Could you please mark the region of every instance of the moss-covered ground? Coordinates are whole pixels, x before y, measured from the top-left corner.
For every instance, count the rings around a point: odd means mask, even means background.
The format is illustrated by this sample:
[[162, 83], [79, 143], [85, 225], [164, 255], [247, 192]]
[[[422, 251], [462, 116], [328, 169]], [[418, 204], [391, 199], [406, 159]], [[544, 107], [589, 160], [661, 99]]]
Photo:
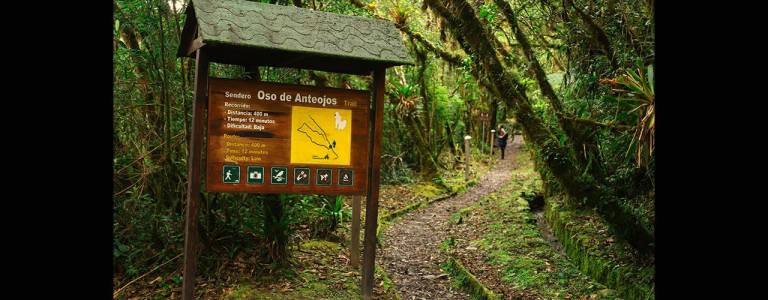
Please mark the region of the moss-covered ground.
[[[494, 294], [504, 298], [543, 299], [620, 299], [619, 293], [580, 271], [579, 266], [556, 248], [546, 239], [536, 224], [536, 219], [522, 195], [541, 188], [540, 176], [534, 171], [530, 157], [522, 152], [517, 158], [517, 168], [511, 180], [501, 189], [483, 198], [475, 204], [456, 212], [452, 217], [452, 238], [443, 244], [443, 250], [448, 252], [456, 261], [452, 264], [447, 264], [443, 267], [457, 278], [457, 285], [467, 287], [473, 297], [480, 299], [491, 298], [471, 281], [475, 281]], [[472, 278], [459, 275], [468, 272]]]

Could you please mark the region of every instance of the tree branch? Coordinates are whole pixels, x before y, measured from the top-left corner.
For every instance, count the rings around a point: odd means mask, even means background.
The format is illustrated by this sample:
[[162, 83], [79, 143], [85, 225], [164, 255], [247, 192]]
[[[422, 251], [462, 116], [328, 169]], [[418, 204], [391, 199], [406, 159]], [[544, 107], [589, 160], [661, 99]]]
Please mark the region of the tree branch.
[[580, 19], [584, 22], [588, 29], [602, 47], [605, 55], [609, 60], [613, 69], [618, 69], [618, 64], [613, 53], [611, 45], [609, 40], [606, 34], [594, 21], [590, 16], [578, 8], [575, 3], [571, 0], [565, 0], [566, 4], [570, 4], [570, 7], [576, 12]]
[[430, 52], [441, 58], [450, 64], [454, 66], [462, 66], [465, 57], [457, 54], [447, 52], [437, 47], [425, 38], [424, 36], [417, 32], [413, 32], [406, 24], [396, 24], [397, 28], [410, 37], [417, 41], [425, 48]]
[[619, 132], [628, 130], [634, 128], [634, 127], [627, 125], [611, 122], [606, 123], [593, 120], [589, 119], [577, 118], [573, 117], [563, 116], [563, 118], [572, 122], [591, 126], [608, 128]]

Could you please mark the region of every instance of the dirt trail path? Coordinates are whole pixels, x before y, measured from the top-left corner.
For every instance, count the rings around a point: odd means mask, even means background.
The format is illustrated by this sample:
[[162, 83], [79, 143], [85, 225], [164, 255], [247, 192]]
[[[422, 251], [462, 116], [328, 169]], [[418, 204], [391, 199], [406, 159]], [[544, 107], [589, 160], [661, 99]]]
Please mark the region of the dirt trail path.
[[426, 299], [468, 299], [468, 295], [462, 291], [452, 287], [450, 282], [439, 265], [446, 260], [439, 250], [440, 243], [448, 237], [448, 223], [450, 215], [460, 209], [470, 205], [484, 196], [495, 191], [510, 178], [518, 151], [522, 144], [522, 136], [518, 135], [506, 150], [505, 160], [498, 160], [498, 153], [496, 163], [490, 172], [481, 178], [478, 184], [461, 195], [435, 203], [425, 208], [414, 211], [402, 217], [393, 224], [384, 234], [382, 253], [382, 264], [395, 284], [403, 300]]

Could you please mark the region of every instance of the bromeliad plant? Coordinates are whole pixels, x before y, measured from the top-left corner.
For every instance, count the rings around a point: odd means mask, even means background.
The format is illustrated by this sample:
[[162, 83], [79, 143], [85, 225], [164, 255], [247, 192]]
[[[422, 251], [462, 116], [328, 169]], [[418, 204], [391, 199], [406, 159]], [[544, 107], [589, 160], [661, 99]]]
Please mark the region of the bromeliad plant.
[[311, 233], [313, 237], [327, 238], [333, 234], [341, 223], [345, 220], [351, 218], [351, 212], [344, 208], [344, 196], [305, 195], [301, 195], [299, 205], [306, 215], [304, 216], [311, 225]]
[[400, 78], [400, 81], [387, 81], [391, 85], [388, 89], [391, 102], [396, 105], [397, 114], [404, 115], [415, 113], [416, 103], [419, 99], [418, 92], [420, 88], [418, 84], [409, 84], [405, 79], [403, 72], [396, 72]]
[[318, 225], [316, 228], [316, 232], [319, 236], [326, 237], [335, 232], [341, 222], [345, 219], [351, 218], [351, 212], [345, 209], [343, 205], [343, 196], [338, 195], [334, 197], [326, 196], [321, 196], [321, 204], [318, 210], [320, 217], [318, 221]]
[[640, 67], [636, 70], [629, 70], [617, 79], [616, 83], [620, 88], [613, 90], [625, 95], [620, 100], [632, 102], [636, 106], [629, 112], [638, 114], [638, 121], [634, 128], [632, 140], [628, 149], [627, 154], [631, 151], [632, 147], [635, 146], [635, 159], [638, 167], [647, 165], [651, 158], [655, 147], [655, 104], [654, 81], [654, 74], [653, 65], [650, 65], [645, 68]]

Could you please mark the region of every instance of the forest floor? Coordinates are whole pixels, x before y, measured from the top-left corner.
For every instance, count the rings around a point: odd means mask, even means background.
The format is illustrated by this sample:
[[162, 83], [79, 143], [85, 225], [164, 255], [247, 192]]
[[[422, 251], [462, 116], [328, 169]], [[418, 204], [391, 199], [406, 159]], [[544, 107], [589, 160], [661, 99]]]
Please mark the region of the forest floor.
[[440, 266], [445, 260], [444, 255], [438, 251], [439, 246], [448, 236], [449, 219], [451, 214], [469, 205], [499, 188], [510, 178], [512, 169], [514, 152], [519, 148], [522, 139], [519, 135], [507, 150], [507, 158], [496, 162], [489, 172], [480, 177], [478, 184], [460, 195], [441, 201], [403, 216], [388, 228], [383, 234], [383, 243], [381, 253], [381, 264], [395, 284], [398, 292], [403, 299], [468, 299], [468, 294], [452, 286], [447, 276]]
[[[244, 277], [240, 282], [208, 295], [206, 299], [214, 298], [219, 299], [243, 300], [249, 299], [362, 299], [360, 292], [360, 270], [348, 265], [349, 260], [345, 251], [338, 243], [321, 240], [312, 240], [304, 243], [294, 252], [294, 265], [290, 268], [283, 269], [279, 274], [270, 274], [257, 278]], [[375, 276], [374, 298], [379, 299], [397, 299], [391, 283], [384, 273], [377, 269]]]
[[[260, 244], [231, 244], [231, 248], [242, 249], [233, 257], [226, 258], [227, 254], [209, 255], [218, 261], [213, 263], [215, 269], [200, 273], [196, 286], [196, 295], [203, 299], [360, 299], [360, 270], [349, 265], [350, 220], [344, 220], [335, 233], [326, 239], [310, 236], [306, 224], [299, 224], [293, 238], [296, 242], [289, 247], [291, 267], [274, 269], [263, 263], [257, 254]], [[379, 227], [382, 233], [397, 216], [426, 205], [430, 202], [466, 192], [477, 179], [465, 180], [463, 171], [452, 170], [438, 173], [439, 181], [414, 178], [411, 183], [388, 184], [381, 185], [379, 212]], [[181, 265], [177, 260], [174, 265], [147, 276], [128, 286], [116, 299], [160, 299], [179, 298], [181, 289]], [[381, 268], [381, 252], [377, 252], [374, 295], [376, 299], [398, 299], [394, 285]], [[488, 156], [482, 154], [472, 161], [473, 178], [483, 177], [490, 169]], [[365, 225], [365, 199], [362, 199], [361, 224]], [[351, 197], [345, 201], [345, 208], [350, 211]], [[360, 237], [362, 243], [364, 227], [362, 225]]]
[[[476, 184], [460, 194], [419, 208], [399, 217], [382, 230], [380, 267], [385, 271], [399, 298], [404, 300], [437, 299], [653, 299], [652, 290], [653, 267], [632, 258], [615, 237], [608, 233], [602, 221], [594, 216], [591, 221], [575, 220], [571, 215], [582, 216], [591, 214], [585, 211], [567, 210], [557, 205], [556, 199], [548, 199], [546, 208], [540, 194], [542, 182], [533, 165], [533, 160], [526, 150], [521, 136], [517, 136], [507, 150], [507, 159], [495, 161], [487, 173], [480, 173]], [[545, 215], [548, 210], [557, 223], [557, 229], [551, 228]], [[566, 221], [570, 235], [555, 234], [562, 231]], [[555, 212], [571, 219], [554, 218]], [[582, 239], [601, 246], [585, 245]]]
[[[504, 299], [617, 299], [616, 292], [597, 282], [582, 272], [566, 255], [560, 242], [554, 236], [543, 218], [537, 218], [528, 200], [540, 187], [540, 178], [534, 169], [532, 159], [523, 151], [513, 151], [514, 162], [513, 175], [504, 182], [502, 187], [485, 194], [481, 198], [451, 215], [445, 227], [444, 239], [440, 247], [441, 252], [448, 257], [449, 263], [442, 266], [455, 277], [467, 277], [467, 273], [487, 290], [474, 292], [475, 296], [488, 295]], [[472, 288], [465, 278], [455, 278], [454, 282]]]

